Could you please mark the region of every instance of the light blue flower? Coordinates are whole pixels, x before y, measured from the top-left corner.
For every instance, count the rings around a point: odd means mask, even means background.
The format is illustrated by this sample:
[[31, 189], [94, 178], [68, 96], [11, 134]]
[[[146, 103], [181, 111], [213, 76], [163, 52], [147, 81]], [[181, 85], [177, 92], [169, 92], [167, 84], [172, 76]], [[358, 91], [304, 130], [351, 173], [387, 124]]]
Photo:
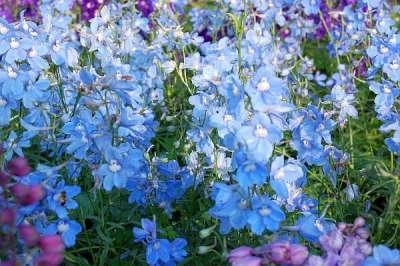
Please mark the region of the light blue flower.
[[362, 266], [393, 266], [400, 265], [400, 251], [397, 249], [390, 250], [387, 246], [383, 245], [378, 245], [373, 248], [373, 256], [368, 257], [362, 264]]

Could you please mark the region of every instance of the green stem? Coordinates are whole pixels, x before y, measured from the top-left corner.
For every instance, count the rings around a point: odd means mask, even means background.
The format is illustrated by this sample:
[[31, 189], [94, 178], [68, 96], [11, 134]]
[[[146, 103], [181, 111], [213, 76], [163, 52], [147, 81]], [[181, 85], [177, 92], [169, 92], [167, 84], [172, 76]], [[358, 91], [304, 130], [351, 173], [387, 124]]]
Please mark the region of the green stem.
[[354, 153], [353, 149], [354, 145], [353, 140], [353, 133], [351, 123], [351, 119], [349, 119], [348, 122], [349, 133], [350, 147], [350, 155], [351, 159], [350, 157], [351, 162], [350, 167], [352, 169], [354, 169]]

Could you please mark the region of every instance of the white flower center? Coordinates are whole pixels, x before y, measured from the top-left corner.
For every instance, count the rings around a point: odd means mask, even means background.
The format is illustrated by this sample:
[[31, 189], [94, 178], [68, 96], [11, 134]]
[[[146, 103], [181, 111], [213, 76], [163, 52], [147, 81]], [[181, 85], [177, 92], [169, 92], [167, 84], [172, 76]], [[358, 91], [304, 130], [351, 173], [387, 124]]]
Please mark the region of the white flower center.
[[104, 34], [100, 32], [99, 32], [95, 34], [96, 39], [101, 42], [104, 40]]
[[251, 172], [255, 170], [256, 168], [255, 164], [253, 163], [246, 165], [245, 170], [247, 172]]
[[283, 170], [281, 169], [280, 168], [274, 177], [276, 179], [283, 179], [285, 175]]
[[109, 166], [109, 170], [114, 173], [120, 171], [121, 167], [121, 165], [115, 160], [111, 160]]
[[380, 53], [384, 54], [388, 52], [389, 50], [387, 47], [381, 44], [379, 49]]
[[63, 233], [69, 230], [69, 224], [62, 222], [60, 222], [57, 226], [57, 228], [58, 232]]
[[54, 52], [59, 52], [61, 49], [61, 45], [59, 40], [57, 40], [53, 46], [52, 48]]
[[396, 45], [397, 43], [396, 36], [392, 36], [389, 40], [389, 43], [393, 45]]
[[4, 107], [7, 103], [7, 101], [5, 99], [1, 98], [0, 99], [0, 107]]
[[28, 31], [29, 27], [29, 26], [25, 20], [24, 20], [22, 24], [22, 28], [26, 31]]
[[262, 92], [267, 91], [270, 89], [270, 85], [268, 81], [267, 82], [266, 78], [262, 78], [260, 82], [257, 85], [257, 90]]
[[29, 58], [30, 56], [32, 58], [37, 56], [37, 51], [34, 47], [30, 50], [29, 54]]
[[397, 60], [394, 60], [391, 62], [389, 67], [393, 70], [395, 70], [399, 69], [400, 65], [398, 64]]
[[236, 86], [234, 86], [233, 91], [233, 95], [238, 96], [240, 93], [240, 91], [238, 87]]
[[10, 45], [10, 46], [12, 49], [16, 49], [18, 48], [20, 44], [19, 43], [15, 38], [11, 38]]
[[8, 33], [9, 29], [8, 31], [8, 28], [3, 25], [1, 25], [0, 28], [0, 33], [4, 35], [4, 34]]
[[84, 128], [82, 124], [81, 123], [77, 123], [76, 127], [75, 125], [75, 130], [80, 131], [82, 131]]
[[268, 133], [267, 129], [262, 126], [263, 125], [258, 124], [257, 123], [256, 128], [254, 132], [255, 136], [259, 138], [265, 138], [268, 134]]
[[233, 121], [233, 119], [232, 115], [226, 114], [223, 118], [224, 122], [228, 123], [232, 121]]
[[249, 204], [247, 200], [243, 199], [240, 200], [238, 205], [240, 209], [244, 209], [248, 208]]
[[117, 71], [115, 75], [117, 80], [121, 80], [122, 78], [122, 73], [119, 71]]
[[260, 211], [258, 211], [260, 215], [265, 217], [266, 216], [270, 214], [271, 212], [271, 210], [270, 209], [266, 207], [262, 207], [262, 208], [258, 210]]
[[35, 37], [38, 36], [38, 33], [32, 29], [30, 28], [29, 27], [29, 32], [31, 36]]
[[8, 74], [9, 78], [13, 78], [13, 79], [17, 77], [17, 72], [15, 72], [10, 66], [8, 69]]
[[308, 148], [311, 146], [310, 142], [308, 140], [304, 140], [302, 141], [304, 146]]
[[86, 144], [90, 141], [88, 139], [84, 134], [81, 138], [82, 143]]
[[385, 86], [384, 85], [383, 92], [383, 93], [387, 94], [391, 93], [391, 89], [389, 87]]
[[315, 222], [315, 226], [318, 230], [322, 232], [324, 228], [323, 229], [323, 225], [319, 219], [318, 218]]

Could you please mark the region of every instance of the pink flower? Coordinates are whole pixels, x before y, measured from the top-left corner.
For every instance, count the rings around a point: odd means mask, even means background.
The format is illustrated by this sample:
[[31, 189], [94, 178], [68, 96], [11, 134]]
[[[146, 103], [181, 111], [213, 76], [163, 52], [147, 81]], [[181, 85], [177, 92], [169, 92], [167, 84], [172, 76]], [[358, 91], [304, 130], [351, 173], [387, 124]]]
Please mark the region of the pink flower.
[[308, 257], [309, 253], [307, 248], [305, 246], [297, 244], [291, 244], [289, 250], [289, 259], [287, 263], [290, 265], [304, 265], [305, 262]]
[[229, 253], [229, 259], [231, 258], [238, 257], [242, 257], [249, 256], [253, 254], [253, 249], [249, 247], [245, 246], [241, 246], [233, 250]]
[[34, 265], [37, 266], [55, 266], [60, 265], [63, 261], [63, 254], [61, 253], [42, 253], [44, 254], [40, 254], [40, 255], [36, 260]]
[[30, 173], [31, 169], [26, 159], [22, 157], [19, 157], [12, 160], [8, 163], [8, 168], [11, 174], [18, 176], [24, 176]]
[[46, 236], [42, 236], [39, 241], [39, 246], [43, 254], [44, 253], [62, 253], [64, 250], [64, 244], [62, 239], [60, 235], [48, 235]]
[[237, 257], [231, 260], [230, 258], [229, 262], [230, 262], [232, 266], [261, 266], [262, 264], [262, 259], [258, 257], [252, 256], [247, 256], [243, 257]]
[[249, 247], [243, 246], [241, 246], [231, 251], [228, 257], [229, 261], [230, 262], [232, 266], [260, 266], [262, 261], [262, 259], [258, 257], [253, 256], [253, 249]]
[[28, 185], [19, 183], [14, 185], [13, 185], [10, 190], [17, 200], [18, 203], [25, 206], [33, 204], [39, 201], [45, 196], [45, 192], [43, 187], [40, 185]]
[[4, 209], [0, 211], [0, 225], [8, 225], [10, 226], [14, 224], [16, 217], [15, 211], [13, 209], [9, 208], [4, 208]]
[[25, 224], [22, 224], [22, 225], [18, 227], [18, 230], [22, 240], [23, 240], [26, 246], [30, 247], [35, 246], [38, 242], [40, 238], [40, 236], [39, 234], [33, 226]]

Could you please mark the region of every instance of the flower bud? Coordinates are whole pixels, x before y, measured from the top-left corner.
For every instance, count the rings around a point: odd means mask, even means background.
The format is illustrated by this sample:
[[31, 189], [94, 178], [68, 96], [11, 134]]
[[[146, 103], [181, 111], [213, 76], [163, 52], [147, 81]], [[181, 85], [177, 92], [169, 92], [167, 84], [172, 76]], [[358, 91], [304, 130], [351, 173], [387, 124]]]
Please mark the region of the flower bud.
[[308, 257], [309, 253], [307, 248], [305, 246], [297, 244], [293, 244], [289, 247], [289, 251], [290, 265], [304, 265], [305, 262]]
[[61, 253], [42, 253], [36, 260], [34, 264], [36, 266], [55, 266], [60, 265], [63, 261], [63, 254]]
[[211, 235], [211, 234], [214, 230], [216, 226], [215, 225], [208, 228], [204, 229], [202, 229], [199, 233], [199, 237], [202, 239], [206, 238]]
[[45, 253], [59, 253], [63, 252], [64, 248], [64, 245], [62, 240], [60, 236], [58, 235], [48, 235], [46, 236], [41, 236], [41, 238], [39, 240], [39, 248], [40, 246], [42, 252]]
[[229, 261], [230, 262], [232, 266], [261, 266], [262, 264], [262, 259], [258, 257], [252, 256], [247, 256], [243, 257], [239, 257]]
[[11, 260], [6, 260], [8, 261], [0, 262], [0, 266], [13, 266], [17, 265], [15, 261]]
[[10, 190], [17, 200], [18, 203], [25, 206], [33, 204], [39, 201], [45, 196], [45, 192], [42, 186], [40, 185], [27, 185], [19, 183], [12, 186]]
[[249, 256], [253, 255], [253, 249], [249, 247], [245, 246], [242, 246], [232, 250], [229, 254], [228, 256], [230, 261], [231, 258], [237, 258], [242, 257]]
[[344, 231], [346, 230], [347, 226], [347, 224], [342, 222], [341, 221], [338, 225], [338, 230], [343, 232]]
[[22, 239], [26, 246], [30, 247], [35, 246], [38, 242], [40, 238], [40, 236], [39, 234], [33, 226], [25, 224], [23, 224], [17, 228], [21, 238]]
[[364, 228], [359, 228], [356, 230], [356, 234], [363, 239], [368, 239], [369, 237], [369, 233], [368, 229]]
[[10, 226], [14, 224], [15, 223], [16, 215], [14, 210], [10, 208], [5, 208], [2, 210], [0, 210], [0, 225], [8, 225]]
[[362, 253], [366, 256], [369, 256], [372, 252], [373, 249], [372, 248], [371, 244], [367, 242], [364, 243], [360, 245], [359, 244], [359, 248], [361, 252]]
[[338, 230], [334, 230], [329, 233], [329, 234], [321, 236], [320, 238], [320, 242], [322, 246], [325, 250], [329, 250], [331, 251], [338, 252], [342, 247], [344, 243], [344, 238], [342, 232]]
[[270, 259], [275, 263], [279, 264], [286, 263], [287, 258], [287, 254], [289, 250], [289, 243], [287, 242], [275, 242], [269, 245], [269, 249]]
[[364, 226], [365, 224], [365, 219], [362, 217], [357, 217], [354, 222], [353, 225], [353, 229], [359, 228]]
[[12, 160], [8, 163], [8, 169], [12, 175], [21, 176], [19, 177], [27, 175], [31, 170], [27, 160], [26, 159], [22, 157], [19, 157]]
[[198, 249], [198, 254], [205, 254], [211, 251], [214, 247], [214, 245], [210, 246], [199, 246]]
[[2, 171], [0, 171], [0, 186], [4, 187], [9, 183], [10, 179], [10, 175]]

